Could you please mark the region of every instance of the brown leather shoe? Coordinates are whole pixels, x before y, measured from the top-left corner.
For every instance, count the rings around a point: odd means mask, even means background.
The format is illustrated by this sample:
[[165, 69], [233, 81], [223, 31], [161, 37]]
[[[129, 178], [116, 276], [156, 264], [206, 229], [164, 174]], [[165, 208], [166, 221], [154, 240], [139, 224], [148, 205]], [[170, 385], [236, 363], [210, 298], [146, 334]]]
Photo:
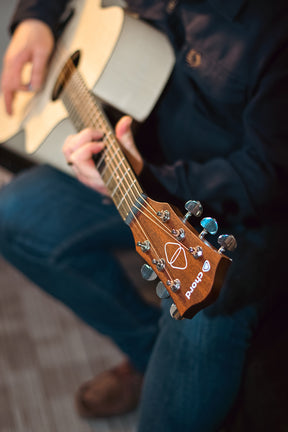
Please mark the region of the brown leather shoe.
[[81, 386], [76, 394], [76, 407], [80, 416], [93, 418], [108, 417], [128, 413], [136, 408], [139, 401], [143, 379], [143, 375], [136, 371], [129, 362], [125, 362], [112, 369], [102, 372], [93, 379], [85, 383]]

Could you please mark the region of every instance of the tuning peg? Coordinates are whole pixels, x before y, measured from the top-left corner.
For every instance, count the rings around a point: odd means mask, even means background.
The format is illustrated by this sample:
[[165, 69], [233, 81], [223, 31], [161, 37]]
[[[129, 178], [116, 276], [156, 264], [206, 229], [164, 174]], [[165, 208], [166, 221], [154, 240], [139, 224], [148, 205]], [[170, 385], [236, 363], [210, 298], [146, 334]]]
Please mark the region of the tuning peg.
[[175, 279], [173, 280], [169, 280], [167, 283], [167, 285], [171, 288], [173, 292], [176, 292], [180, 290], [181, 284], [180, 280], [179, 279]]
[[203, 229], [199, 236], [201, 240], [207, 233], [208, 233], [213, 235], [217, 233], [218, 229], [218, 225], [217, 221], [214, 218], [208, 217], [201, 219], [200, 225], [201, 225]]
[[172, 234], [177, 240], [182, 241], [185, 239], [186, 234], [184, 229], [182, 228], [178, 228], [180, 229], [172, 229], [171, 232]]
[[188, 251], [190, 252], [195, 259], [198, 259], [202, 257], [203, 255], [203, 249], [199, 246], [194, 247], [196, 248], [193, 247], [189, 247]]
[[156, 279], [157, 278], [157, 274], [154, 271], [151, 266], [147, 264], [143, 264], [143, 266], [141, 268], [141, 274], [143, 278], [144, 279], [148, 281], [152, 281]]
[[169, 298], [170, 296], [170, 295], [162, 281], [159, 281], [156, 287], [156, 293], [159, 298], [164, 299]]
[[151, 246], [149, 241], [147, 240], [143, 241], [145, 242], [141, 242], [139, 241], [137, 242], [137, 246], [139, 246], [141, 248], [142, 252], [148, 252], [150, 250]]
[[202, 215], [203, 209], [203, 208], [200, 202], [198, 201], [190, 200], [185, 203], [185, 208], [187, 211], [183, 219], [183, 222], [186, 223], [187, 219], [192, 215], [199, 217]]
[[218, 238], [218, 243], [221, 247], [219, 248], [218, 252], [222, 253], [223, 252], [226, 250], [231, 251], [231, 252], [235, 250], [237, 246], [237, 242], [234, 236], [233, 235], [223, 234], [225, 235], [220, 235]]
[[170, 308], [170, 314], [173, 319], [178, 320], [182, 320], [182, 318], [175, 304], [173, 302]]
[[164, 223], [169, 221], [170, 219], [170, 212], [167, 210], [162, 210], [157, 212], [157, 216], [159, 216], [159, 217]]
[[160, 259], [154, 259], [153, 258], [152, 263], [156, 265], [157, 270], [162, 271], [164, 270], [165, 266], [165, 260], [162, 258], [158, 258]]

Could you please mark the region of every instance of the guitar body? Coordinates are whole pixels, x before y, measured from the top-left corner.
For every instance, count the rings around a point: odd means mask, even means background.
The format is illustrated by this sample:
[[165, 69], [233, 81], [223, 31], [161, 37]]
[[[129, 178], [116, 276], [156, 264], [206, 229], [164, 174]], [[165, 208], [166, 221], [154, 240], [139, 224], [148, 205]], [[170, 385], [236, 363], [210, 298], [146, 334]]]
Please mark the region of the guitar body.
[[53, 56], [44, 88], [38, 94], [20, 93], [17, 97], [14, 108], [15, 114], [11, 117], [6, 114], [2, 95], [0, 99], [0, 142], [4, 143], [22, 129], [25, 133], [25, 151], [37, 159], [47, 162], [57, 165], [64, 163], [61, 153], [61, 145], [67, 134], [75, 131], [68, 118], [66, 110], [60, 100], [52, 101], [51, 97], [55, 82], [63, 66], [72, 53], [79, 50], [80, 56], [79, 70], [84, 77], [87, 85], [100, 99], [121, 111], [130, 115], [138, 121], [143, 121], [150, 113], [158, 99], [166, 83], [174, 64], [174, 56], [172, 48], [164, 35], [141, 21], [125, 14], [121, 7], [100, 8], [100, 1], [92, 0], [81, 0], [74, 3], [76, 7], [73, 16], [66, 27]]

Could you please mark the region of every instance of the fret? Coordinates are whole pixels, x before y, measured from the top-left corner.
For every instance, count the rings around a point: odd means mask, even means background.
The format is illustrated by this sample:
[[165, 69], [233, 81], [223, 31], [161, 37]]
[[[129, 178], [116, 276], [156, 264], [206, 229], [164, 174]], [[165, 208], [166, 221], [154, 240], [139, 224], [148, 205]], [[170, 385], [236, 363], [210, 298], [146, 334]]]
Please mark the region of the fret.
[[93, 154], [92, 158], [95, 164], [96, 169], [98, 170], [101, 175], [102, 170], [105, 169], [105, 155], [106, 149], [104, 149], [97, 154]]
[[101, 174], [103, 170], [104, 170], [106, 165], [105, 164], [105, 160], [107, 149], [108, 148], [104, 148], [104, 149], [97, 154], [98, 155], [93, 155], [93, 160], [94, 158], [96, 168], [99, 172]]
[[122, 198], [118, 205], [117, 206], [118, 211], [120, 206], [121, 207], [123, 200], [127, 199], [126, 198], [127, 193], [128, 194], [130, 189], [132, 189], [132, 187], [136, 184], [136, 180], [135, 180], [131, 183], [133, 184], [130, 184], [128, 189], [126, 191], [122, 197]]
[[64, 105], [65, 105], [73, 124], [74, 124], [76, 130], [78, 131], [82, 130], [85, 126], [79, 114], [74, 108], [73, 102], [71, 102], [70, 97], [69, 99], [68, 95], [64, 94], [62, 100], [63, 98]]
[[102, 172], [104, 171], [106, 167], [106, 163], [105, 152], [103, 153], [104, 155], [99, 164], [97, 164], [97, 167], [96, 167], [102, 178], [103, 178]]
[[99, 154], [93, 156], [95, 166], [99, 173], [105, 185], [109, 191], [112, 199], [121, 216], [126, 223], [130, 224], [135, 214], [142, 205], [144, 195], [135, 175], [122, 151], [109, 123], [106, 117], [98, 103], [94, 94], [89, 91], [81, 76], [75, 68], [75, 72], [70, 73], [69, 78], [65, 85], [61, 95], [62, 100], [77, 131], [79, 131], [87, 127], [92, 127], [103, 131], [103, 137], [102, 141], [105, 147]]
[[107, 140], [112, 136], [112, 132], [110, 131], [108, 131], [105, 135], [105, 139]]
[[[113, 178], [113, 176], [117, 176], [117, 171], [121, 166], [121, 164], [123, 168], [124, 164], [124, 160], [125, 161], [124, 157], [122, 157], [117, 164], [113, 169], [113, 172], [111, 174], [109, 179], [107, 180], [106, 185], [107, 186], [108, 186], [110, 182]], [[118, 147], [117, 153], [118, 153], [120, 149]], [[116, 157], [116, 154], [115, 155]]]
[[115, 187], [112, 193], [111, 192], [111, 197], [114, 197], [114, 195], [117, 190], [121, 185], [123, 181], [128, 174], [130, 170], [127, 170], [122, 177], [118, 183]]
[[127, 215], [131, 210], [134, 204], [134, 199], [133, 201], [129, 200], [124, 200], [120, 206], [118, 208], [118, 203], [120, 202], [123, 197], [123, 192], [122, 192], [118, 189], [116, 189], [116, 191], [113, 197], [111, 196], [112, 199], [118, 211], [123, 210], [124, 214]]

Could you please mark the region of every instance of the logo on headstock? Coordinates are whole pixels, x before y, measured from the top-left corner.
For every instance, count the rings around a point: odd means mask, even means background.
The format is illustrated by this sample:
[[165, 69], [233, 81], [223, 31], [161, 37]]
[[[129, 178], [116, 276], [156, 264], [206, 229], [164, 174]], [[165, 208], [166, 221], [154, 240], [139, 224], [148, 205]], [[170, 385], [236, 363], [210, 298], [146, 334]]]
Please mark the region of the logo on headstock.
[[206, 259], [202, 267], [202, 271], [200, 271], [195, 279], [191, 285], [189, 289], [185, 294], [186, 297], [190, 300], [191, 295], [198, 285], [199, 284], [202, 282], [204, 274], [204, 272], [206, 272], [210, 271], [211, 267], [210, 262], [207, 260]]
[[184, 270], [187, 268], [187, 259], [185, 251], [183, 247], [178, 243], [175, 243], [169, 242], [165, 244], [165, 254], [167, 263], [173, 268], [175, 269]]
[[207, 260], [206, 259], [203, 265], [202, 270], [203, 272], [207, 272], [210, 271], [211, 267], [210, 262]]

